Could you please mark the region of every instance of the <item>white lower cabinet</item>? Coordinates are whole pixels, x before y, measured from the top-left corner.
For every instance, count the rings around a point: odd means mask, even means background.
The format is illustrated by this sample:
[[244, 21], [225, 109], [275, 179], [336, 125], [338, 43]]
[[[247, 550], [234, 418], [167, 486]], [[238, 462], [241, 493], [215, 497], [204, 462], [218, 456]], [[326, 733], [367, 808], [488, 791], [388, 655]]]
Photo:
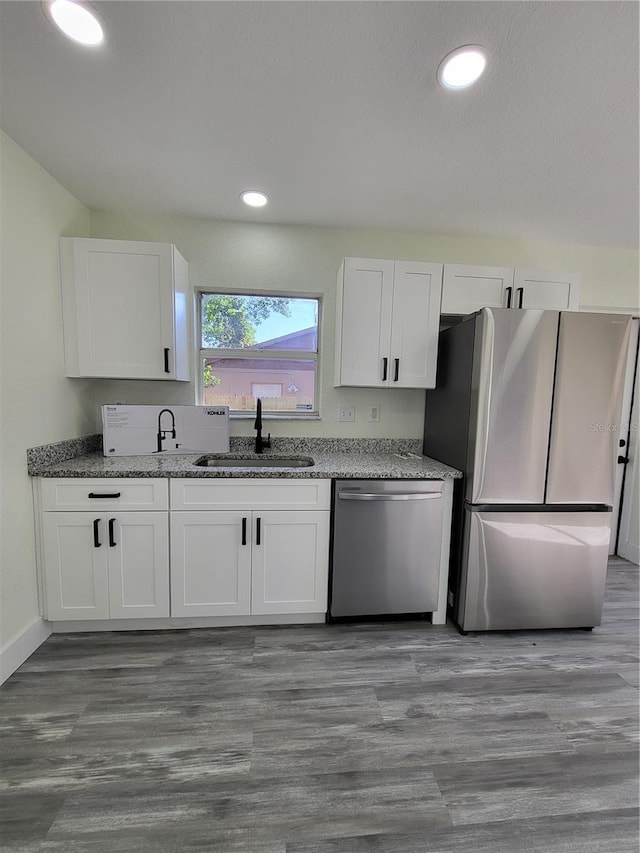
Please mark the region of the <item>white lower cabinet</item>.
[[43, 519], [43, 547], [47, 618], [53, 621], [57, 620], [162, 617], [169, 616], [168, 520], [166, 512], [130, 512], [98, 515], [94, 512], [46, 512]]
[[[330, 481], [220, 480], [179, 480], [171, 481], [171, 616], [214, 616], [325, 613], [327, 605], [330, 510]], [[203, 507], [195, 511], [181, 508], [193, 505]], [[300, 501], [305, 509], [293, 509]]]
[[115, 620], [140, 618], [231, 617], [324, 614], [327, 608], [330, 516], [330, 480], [313, 479], [278, 481], [271, 479], [163, 478], [83, 479], [62, 478], [37, 481], [39, 548], [45, 619], [53, 621]]
[[42, 510], [40, 528], [40, 539], [45, 615], [50, 621], [169, 617], [168, 489], [166, 481], [141, 479], [123, 480], [44, 480], [40, 487]]
[[329, 511], [269, 511], [255, 514], [254, 524], [261, 523], [260, 537], [252, 547], [252, 613], [261, 614], [325, 612], [327, 608], [328, 572]]
[[170, 527], [171, 551], [171, 616], [249, 615], [251, 611], [251, 548], [247, 538], [248, 519], [239, 512], [172, 512]]

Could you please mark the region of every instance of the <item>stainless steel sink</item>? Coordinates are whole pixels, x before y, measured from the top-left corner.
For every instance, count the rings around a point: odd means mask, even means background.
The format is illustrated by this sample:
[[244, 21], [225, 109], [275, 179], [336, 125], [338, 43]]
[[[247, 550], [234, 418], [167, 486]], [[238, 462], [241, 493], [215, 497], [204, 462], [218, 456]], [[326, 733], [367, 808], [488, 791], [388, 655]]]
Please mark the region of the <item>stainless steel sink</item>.
[[193, 464], [202, 467], [214, 467], [225, 468], [230, 467], [253, 468], [297, 468], [310, 467], [314, 465], [314, 460], [309, 457], [287, 457], [265, 456], [252, 455], [252, 456], [228, 458], [222, 456], [206, 455], [197, 459]]

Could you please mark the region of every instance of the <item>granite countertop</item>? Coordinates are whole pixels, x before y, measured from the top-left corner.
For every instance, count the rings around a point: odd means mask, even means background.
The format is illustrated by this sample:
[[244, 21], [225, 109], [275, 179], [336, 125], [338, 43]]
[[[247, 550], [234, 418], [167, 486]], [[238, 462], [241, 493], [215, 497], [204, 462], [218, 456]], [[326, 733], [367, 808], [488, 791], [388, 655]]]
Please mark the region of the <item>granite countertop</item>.
[[[237, 468], [211, 468], [194, 466], [193, 462], [202, 454], [135, 456], [105, 458], [99, 448], [99, 435], [32, 449], [27, 452], [28, 472], [30, 476], [83, 478], [148, 477], [286, 478], [297, 479], [317, 478], [398, 479], [437, 479], [462, 477], [462, 472], [419, 453], [419, 442], [412, 440], [304, 439], [282, 439], [274, 443], [273, 449], [264, 451], [261, 457], [309, 456], [313, 458], [314, 466], [306, 468]], [[257, 459], [262, 458], [251, 452], [251, 440], [234, 439], [230, 454], [213, 454], [227, 458], [253, 456]]]

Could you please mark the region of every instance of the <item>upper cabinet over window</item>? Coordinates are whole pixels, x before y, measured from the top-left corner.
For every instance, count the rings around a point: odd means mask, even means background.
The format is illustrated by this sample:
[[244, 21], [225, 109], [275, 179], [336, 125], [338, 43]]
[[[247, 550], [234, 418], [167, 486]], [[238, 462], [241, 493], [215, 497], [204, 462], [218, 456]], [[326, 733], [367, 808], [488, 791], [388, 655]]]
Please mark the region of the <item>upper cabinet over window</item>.
[[515, 268], [446, 264], [444, 270], [441, 313], [447, 315], [464, 315], [475, 312], [483, 307], [506, 308], [533, 308], [559, 310], [578, 310], [580, 274], [529, 270]]
[[345, 258], [338, 272], [335, 386], [422, 388], [435, 387], [435, 382], [442, 274], [442, 265], [422, 262]]
[[103, 378], [189, 380], [188, 289], [188, 264], [173, 245], [164, 243], [136, 242], [82, 238], [60, 238], [66, 376]]

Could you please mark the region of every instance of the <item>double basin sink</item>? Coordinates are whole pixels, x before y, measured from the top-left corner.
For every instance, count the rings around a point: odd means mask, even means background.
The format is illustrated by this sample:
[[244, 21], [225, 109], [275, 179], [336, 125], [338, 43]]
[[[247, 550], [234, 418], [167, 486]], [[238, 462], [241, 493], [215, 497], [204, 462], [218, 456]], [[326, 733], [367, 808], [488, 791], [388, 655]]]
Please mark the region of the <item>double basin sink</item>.
[[293, 456], [261, 456], [257, 454], [253, 454], [240, 457], [236, 456], [229, 458], [223, 455], [207, 454], [197, 459], [193, 464], [200, 467], [227, 468], [231, 467], [238, 468], [305, 468], [314, 466], [314, 461], [311, 457]]

